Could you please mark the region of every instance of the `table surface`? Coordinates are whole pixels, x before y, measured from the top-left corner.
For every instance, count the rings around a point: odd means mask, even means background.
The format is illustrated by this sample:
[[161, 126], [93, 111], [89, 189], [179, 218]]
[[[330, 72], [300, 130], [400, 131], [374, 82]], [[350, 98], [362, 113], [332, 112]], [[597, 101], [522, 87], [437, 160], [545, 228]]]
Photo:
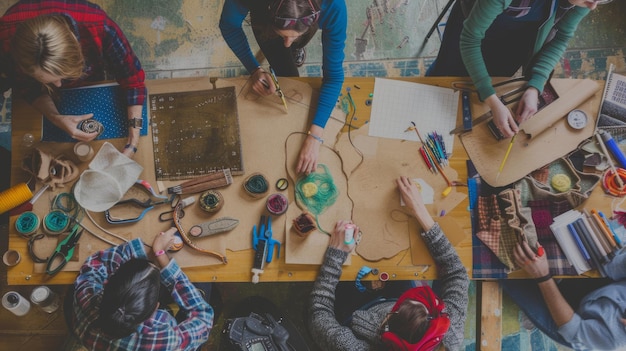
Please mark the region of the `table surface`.
[[[21, 252], [22, 260], [18, 265], [8, 268], [7, 277], [9, 285], [51, 284], [71, 284], [77, 275], [77, 271], [62, 271], [52, 277], [44, 273], [33, 273], [33, 263], [28, 253], [27, 242], [17, 234], [14, 228], [15, 217], [10, 218], [9, 248]], [[229, 264], [182, 268], [192, 281], [250, 282], [253, 254], [252, 249], [239, 251], [227, 251]], [[354, 280], [361, 266], [367, 265], [389, 273], [391, 278], [400, 280], [431, 279], [436, 278], [436, 270], [432, 269], [422, 272], [423, 266], [414, 266], [411, 261], [411, 256], [408, 249], [402, 251], [393, 257], [375, 262], [366, 261], [359, 256], [352, 256], [352, 265], [344, 266], [341, 280]], [[27, 180], [27, 175], [20, 169], [24, 152], [21, 147], [22, 136], [30, 132], [38, 141], [41, 133], [41, 115], [31, 108], [23, 107], [18, 111], [26, 111], [27, 116], [12, 115], [12, 160], [11, 183], [16, 184]], [[265, 266], [262, 281], [266, 282], [277, 281], [313, 281], [316, 277], [319, 269], [319, 265], [304, 265], [286, 264], [283, 245], [280, 258]], [[451, 216], [464, 231], [465, 237], [456, 247], [462, 261], [471, 278], [472, 259], [471, 228], [467, 198], [445, 216]], [[352, 87], [351, 94], [359, 110], [360, 120], [369, 119], [370, 108], [364, 108], [370, 93], [374, 91], [374, 78], [345, 78], [344, 87]], [[466, 162], [467, 156], [460, 141], [456, 137], [450, 165], [458, 172], [458, 179], [462, 180], [467, 178]], [[451, 87], [451, 83], [460, 79], [453, 77], [417, 77], [413, 78], [396, 78], [401, 80], [447, 87]], [[146, 86], [168, 84], [173, 81], [191, 82], [210, 79], [207, 77], [199, 78], [181, 78], [170, 80], [148, 81]], [[295, 78], [311, 85], [315, 89], [320, 87], [321, 78]], [[461, 124], [461, 112], [459, 108], [456, 125]], [[118, 149], [126, 139], [113, 142]], [[14, 110], [21, 104], [26, 104], [22, 101], [14, 101]], [[458, 192], [467, 193], [467, 188], [459, 188]], [[370, 275], [364, 280], [375, 278]]]

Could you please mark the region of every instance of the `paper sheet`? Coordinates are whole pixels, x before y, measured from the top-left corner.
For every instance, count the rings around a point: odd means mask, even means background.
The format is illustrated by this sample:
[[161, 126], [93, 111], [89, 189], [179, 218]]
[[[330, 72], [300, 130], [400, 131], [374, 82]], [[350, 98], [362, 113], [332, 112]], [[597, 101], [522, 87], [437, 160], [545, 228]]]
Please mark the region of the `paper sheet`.
[[447, 132], [455, 128], [459, 103], [459, 92], [452, 89], [423, 84], [387, 79], [375, 78], [374, 95], [369, 126], [369, 136], [406, 140], [419, 141], [417, 135], [413, 130], [407, 131], [413, 121], [416, 125], [418, 130], [423, 138], [434, 131], [443, 136], [447, 152], [452, 152], [454, 138]]

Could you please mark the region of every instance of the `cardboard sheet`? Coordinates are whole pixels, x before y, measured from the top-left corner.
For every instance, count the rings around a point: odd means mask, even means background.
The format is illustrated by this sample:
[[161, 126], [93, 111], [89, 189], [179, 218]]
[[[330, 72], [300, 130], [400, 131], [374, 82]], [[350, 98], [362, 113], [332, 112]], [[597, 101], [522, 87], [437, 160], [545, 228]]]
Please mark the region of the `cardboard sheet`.
[[[374, 137], [368, 136], [368, 126], [350, 132], [354, 147], [351, 144], [347, 133], [341, 134], [336, 147], [344, 162], [344, 170], [348, 177], [348, 192], [354, 204], [352, 220], [361, 226], [363, 233], [362, 241], [357, 247], [357, 253], [366, 260], [375, 261], [393, 256], [410, 247], [412, 254], [424, 259], [418, 264], [427, 264], [432, 259], [423, 243], [412, 246], [409, 238], [419, 234], [416, 221], [407, 217], [400, 203], [400, 198], [395, 181], [399, 176], [424, 179], [435, 191], [434, 204], [426, 206], [435, 218], [443, 211], [448, 212], [458, 205], [467, 196], [455, 189], [446, 197], [442, 197], [442, 191], [448, 186], [441, 175], [431, 173], [419, 156], [418, 149], [420, 144], [416, 142]], [[444, 167], [444, 171], [450, 180], [457, 180], [457, 172], [449, 167]], [[363, 163], [358, 153], [356, 149], [360, 150], [363, 155]]]
[[[597, 81], [574, 79], [552, 79], [551, 83], [560, 97], [526, 122], [520, 125], [520, 131], [515, 139], [514, 144], [502, 172], [498, 175], [498, 170], [510, 143], [510, 139], [496, 140], [489, 130], [486, 122], [475, 126], [471, 131], [461, 134], [460, 138], [463, 145], [481, 177], [489, 184], [493, 186], [503, 186], [513, 183], [532, 171], [543, 166], [575, 149], [581, 141], [588, 138], [593, 134], [595, 126], [595, 115], [600, 101], [601, 87]], [[585, 128], [577, 130], [572, 128], [568, 125], [565, 117], [567, 113], [576, 108], [585, 111], [589, 120]], [[478, 116], [474, 108], [473, 113]]]

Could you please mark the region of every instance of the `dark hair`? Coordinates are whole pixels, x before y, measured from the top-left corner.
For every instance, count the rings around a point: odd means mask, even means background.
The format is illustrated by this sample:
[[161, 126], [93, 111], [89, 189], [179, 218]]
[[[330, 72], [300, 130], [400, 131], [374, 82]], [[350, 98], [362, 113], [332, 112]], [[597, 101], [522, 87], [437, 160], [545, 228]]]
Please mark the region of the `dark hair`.
[[144, 259], [132, 259], [118, 267], [117, 271], [113, 274], [105, 285], [102, 300], [100, 306], [100, 314], [97, 323], [102, 332], [116, 339], [122, 338], [130, 335], [136, 330], [137, 326], [149, 318], [156, 309], [159, 297], [160, 277], [160, 270], [149, 261]]
[[403, 301], [395, 312], [390, 313], [387, 321], [388, 329], [399, 337], [412, 344], [419, 342], [423, 337], [429, 326], [430, 317], [426, 308], [423, 304], [411, 299], [407, 299]]
[[[271, 15], [275, 17], [289, 18], [298, 19], [309, 15], [320, 10], [320, 6], [317, 0], [275, 0], [270, 2], [269, 9]], [[306, 25], [300, 21], [296, 21], [295, 25], [288, 28], [301, 33], [308, 31], [311, 27], [315, 27], [317, 30], [317, 22], [311, 25]], [[275, 27], [278, 29], [285, 29], [283, 28]]]

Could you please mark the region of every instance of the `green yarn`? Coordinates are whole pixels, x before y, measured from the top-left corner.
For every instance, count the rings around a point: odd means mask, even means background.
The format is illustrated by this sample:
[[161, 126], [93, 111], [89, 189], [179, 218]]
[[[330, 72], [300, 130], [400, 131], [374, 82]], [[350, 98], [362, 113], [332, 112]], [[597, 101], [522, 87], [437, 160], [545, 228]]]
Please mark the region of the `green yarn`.
[[[313, 214], [317, 216], [322, 213], [336, 202], [339, 194], [338, 190], [328, 169], [324, 164], [319, 164], [318, 167], [322, 167], [325, 171], [322, 173], [311, 173], [305, 177], [301, 178], [296, 182], [295, 191], [296, 199], [301, 203]], [[317, 191], [313, 193], [305, 192], [306, 187], [312, 188], [307, 183], [312, 183], [317, 187]], [[305, 194], [309, 195], [308, 198]]]

